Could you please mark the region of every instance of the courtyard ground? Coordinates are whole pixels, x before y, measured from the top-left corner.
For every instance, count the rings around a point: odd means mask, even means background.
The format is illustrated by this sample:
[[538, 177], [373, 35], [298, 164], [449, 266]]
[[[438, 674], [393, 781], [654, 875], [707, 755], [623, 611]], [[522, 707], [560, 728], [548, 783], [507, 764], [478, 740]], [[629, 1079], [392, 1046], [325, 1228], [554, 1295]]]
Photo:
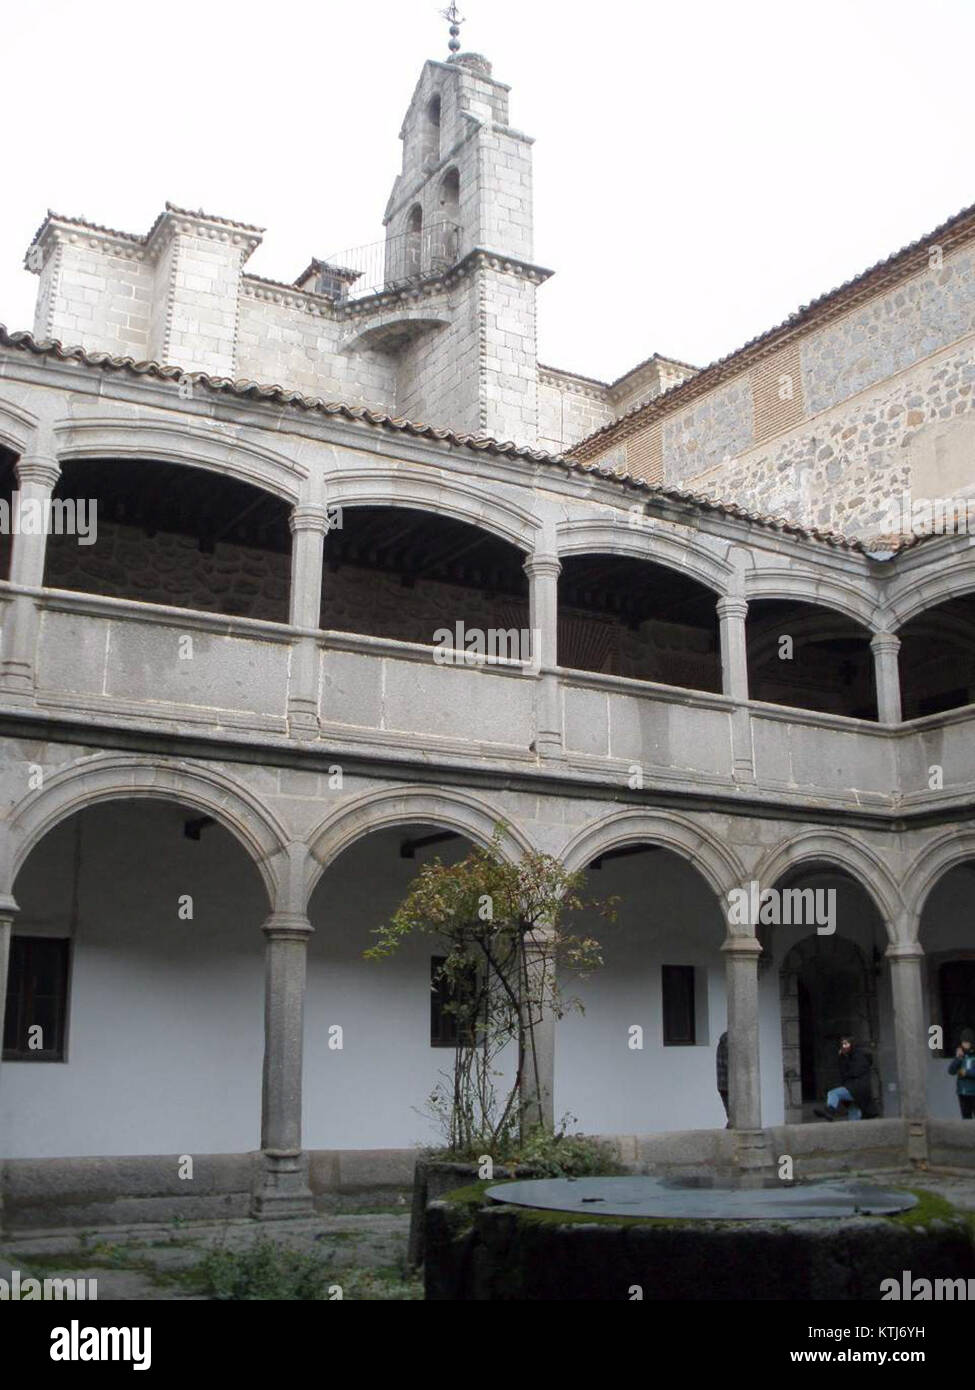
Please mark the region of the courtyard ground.
[[[276, 1222], [245, 1220], [102, 1228], [98, 1230], [16, 1233], [0, 1237], [0, 1277], [7, 1279], [15, 1267], [23, 1278], [66, 1277], [98, 1279], [98, 1300], [197, 1300], [214, 1297], [199, 1268], [210, 1251], [246, 1252], [263, 1240], [280, 1250], [317, 1258], [326, 1270], [329, 1296], [352, 1300], [421, 1300], [422, 1280], [405, 1268], [409, 1221], [408, 1199], [404, 1196], [392, 1205], [333, 1212], [308, 1219]], [[879, 1185], [919, 1187], [940, 1195], [960, 1209], [975, 1213], [975, 1177], [906, 1172], [875, 1176]]]

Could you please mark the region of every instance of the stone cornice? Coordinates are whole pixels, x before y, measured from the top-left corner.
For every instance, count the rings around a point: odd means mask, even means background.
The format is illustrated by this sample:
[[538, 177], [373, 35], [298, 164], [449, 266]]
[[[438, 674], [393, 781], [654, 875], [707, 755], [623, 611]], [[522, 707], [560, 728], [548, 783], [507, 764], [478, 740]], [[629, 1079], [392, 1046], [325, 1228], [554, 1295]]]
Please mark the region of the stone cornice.
[[[49, 210], [25, 254], [25, 266], [37, 274], [43, 269], [51, 249], [60, 243], [108, 252], [125, 259], [141, 262], [154, 262], [176, 234], [187, 234], [240, 247], [244, 261], [262, 240], [262, 229], [200, 212], [191, 212], [168, 202], [145, 236], [105, 227], [80, 218], [64, 217]], [[40, 263], [33, 254], [36, 247], [41, 253]]]
[[574, 395], [594, 400], [606, 405], [612, 405], [612, 400], [608, 384], [580, 376], [571, 372], [538, 365], [538, 384], [548, 385], [558, 389], [570, 388]]
[[336, 318], [336, 300], [313, 291], [300, 289], [245, 273], [241, 278], [241, 294], [244, 298], [267, 302], [332, 320]]

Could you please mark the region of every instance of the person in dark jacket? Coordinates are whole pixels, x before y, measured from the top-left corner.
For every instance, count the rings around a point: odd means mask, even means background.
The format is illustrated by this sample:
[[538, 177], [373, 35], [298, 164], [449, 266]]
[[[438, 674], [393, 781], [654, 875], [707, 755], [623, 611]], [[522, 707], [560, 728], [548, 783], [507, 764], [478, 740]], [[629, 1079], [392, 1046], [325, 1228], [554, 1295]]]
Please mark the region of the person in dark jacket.
[[816, 1109], [814, 1114], [831, 1121], [839, 1116], [841, 1103], [848, 1106], [848, 1117], [851, 1121], [864, 1119], [864, 1114], [872, 1111], [871, 1075], [872, 1055], [848, 1037], [843, 1037], [841, 1041], [838, 1063], [840, 1085], [828, 1091], [826, 1110]]
[[956, 1088], [962, 1119], [975, 1119], [975, 1032], [967, 1028], [960, 1033], [960, 1044], [956, 1051], [956, 1056], [949, 1065], [948, 1073], [957, 1077]]
[[728, 1122], [725, 1127], [730, 1128], [729, 1107], [728, 1055], [728, 1034], [724, 1031], [719, 1040], [716, 1052], [716, 1082], [718, 1092], [723, 1104]]

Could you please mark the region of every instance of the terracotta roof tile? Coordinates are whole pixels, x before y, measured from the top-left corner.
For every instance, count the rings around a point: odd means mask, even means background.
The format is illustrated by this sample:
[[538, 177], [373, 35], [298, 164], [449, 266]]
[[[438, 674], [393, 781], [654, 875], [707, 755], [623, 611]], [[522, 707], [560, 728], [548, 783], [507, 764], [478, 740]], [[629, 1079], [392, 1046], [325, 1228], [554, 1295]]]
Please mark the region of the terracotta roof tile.
[[268, 401], [306, 411], [356, 421], [416, 437], [437, 440], [477, 452], [509, 457], [561, 468], [572, 474], [593, 477], [613, 482], [630, 491], [684, 505], [695, 510], [723, 515], [796, 537], [864, 553], [868, 548], [861, 541], [816, 528], [805, 528], [787, 518], [757, 515], [734, 503], [657, 484], [595, 464], [493, 438], [465, 434], [343, 402], [329, 402], [274, 385], [214, 376], [152, 361], [142, 361], [77, 347], [66, 347], [56, 340], [37, 340], [29, 331], [9, 331], [0, 323], [0, 345], [55, 360], [76, 362], [84, 366], [174, 382], [186, 377], [205, 389], [242, 398]]

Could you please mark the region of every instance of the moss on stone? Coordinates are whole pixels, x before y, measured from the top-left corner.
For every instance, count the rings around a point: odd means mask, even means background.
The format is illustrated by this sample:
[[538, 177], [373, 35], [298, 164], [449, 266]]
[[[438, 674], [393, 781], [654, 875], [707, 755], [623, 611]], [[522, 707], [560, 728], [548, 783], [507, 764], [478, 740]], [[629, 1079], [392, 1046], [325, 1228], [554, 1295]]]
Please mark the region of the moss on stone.
[[957, 1222], [965, 1220], [964, 1214], [942, 1197], [925, 1189], [907, 1188], [909, 1189], [895, 1189], [908, 1191], [918, 1199], [916, 1207], [891, 1215], [886, 1218], [904, 1227], [913, 1228], [929, 1225], [933, 1221]]

